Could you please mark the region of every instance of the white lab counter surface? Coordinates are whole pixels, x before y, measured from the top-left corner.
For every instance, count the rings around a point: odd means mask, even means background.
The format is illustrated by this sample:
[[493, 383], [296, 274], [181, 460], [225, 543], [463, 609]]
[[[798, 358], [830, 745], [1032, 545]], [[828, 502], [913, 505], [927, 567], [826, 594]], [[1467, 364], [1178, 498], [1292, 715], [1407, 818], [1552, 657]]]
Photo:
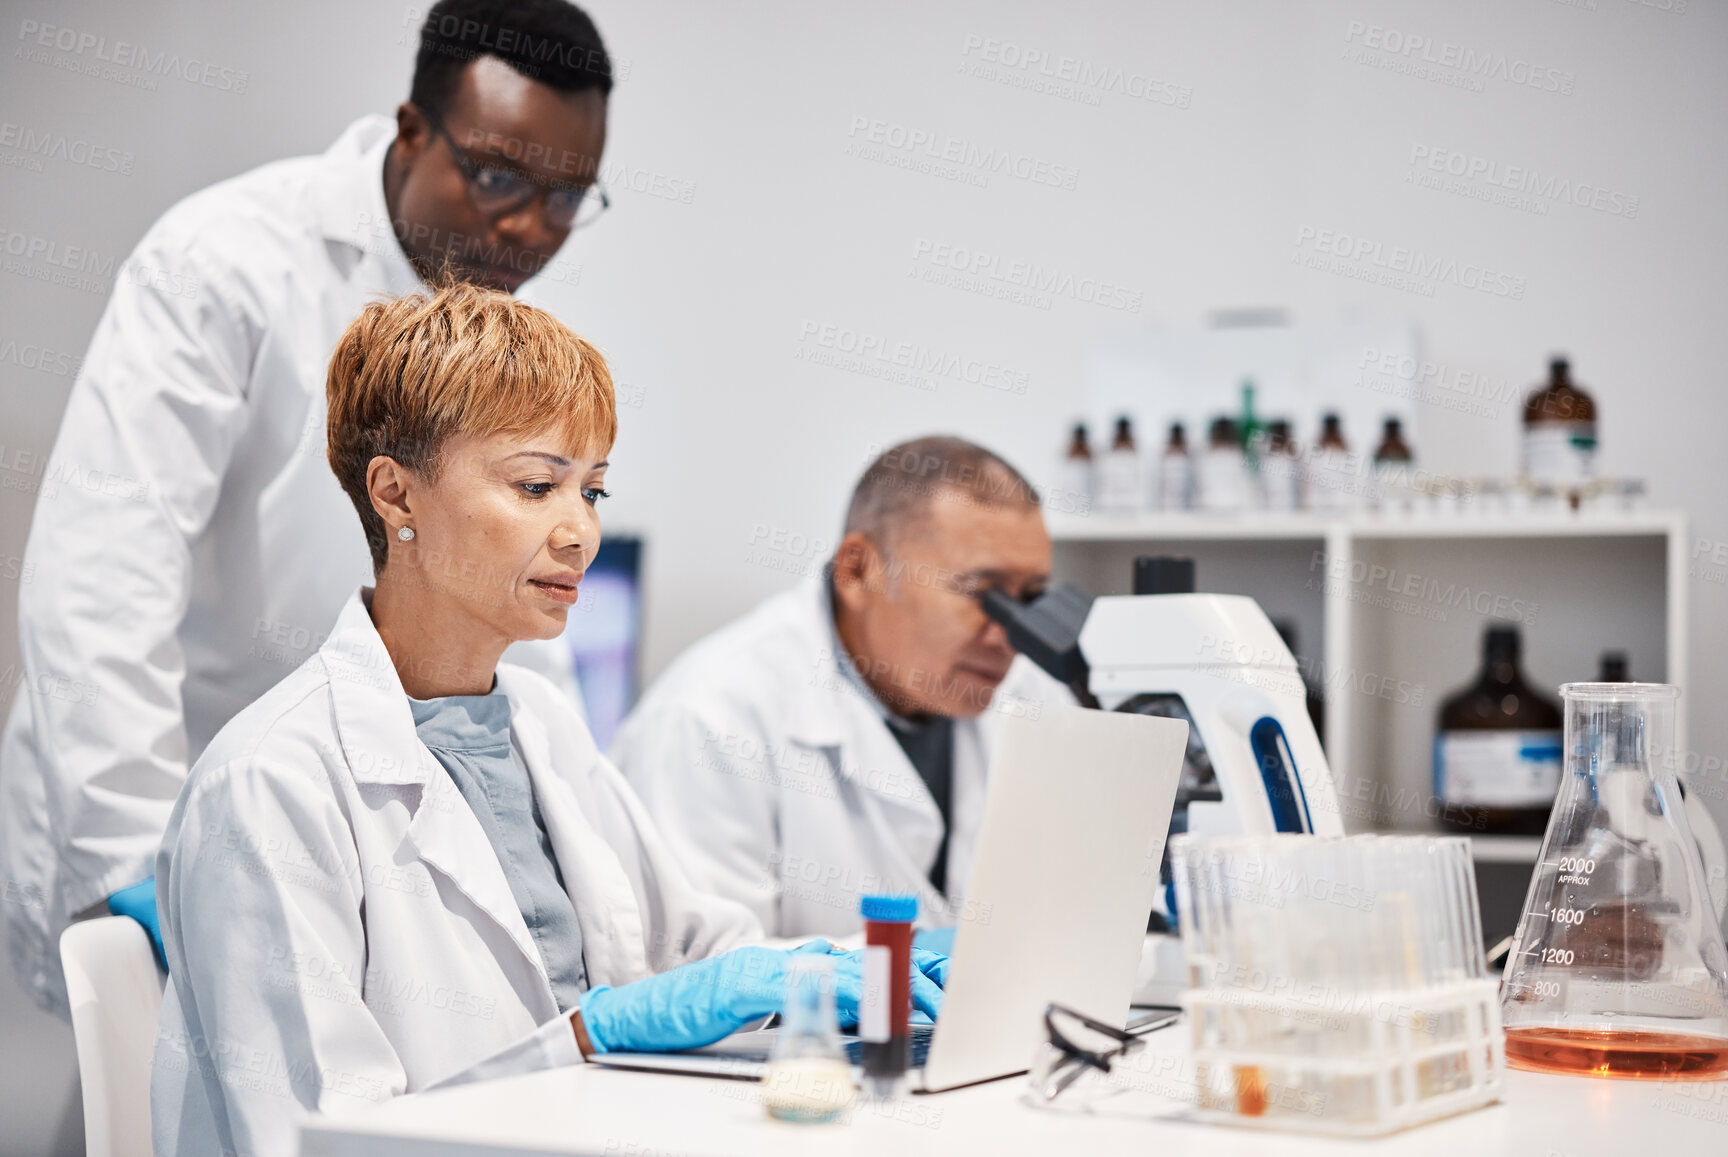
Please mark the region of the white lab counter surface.
[[1032, 1108], [1023, 1077], [855, 1108], [848, 1123], [802, 1127], [768, 1119], [758, 1085], [744, 1081], [626, 1072], [585, 1065], [413, 1096], [305, 1126], [302, 1157], [520, 1157], [526, 1153], [605, 1157], [816, 1157], [984, 1154], [1157, 1154], [1161, 1157], [1285, 1154], [1302, 1157], [1355, 1149], [1402, 1157], [1634, 1157], [1655, 1152], [1667, 1157], [1728, 1152], [1728, 1082], [1646, 1082], [1555, 1076], [1509, 1071], [1504, 1099], [1498, 1104], [1381, 1138], [1362, 1141], [1206, 1124], [1189, 1119], [1186, 1099], [1193, 1077], [1186, 1024], [1153, 1034], [1118, 1090], [1074, 1086], [1053, 1108]]

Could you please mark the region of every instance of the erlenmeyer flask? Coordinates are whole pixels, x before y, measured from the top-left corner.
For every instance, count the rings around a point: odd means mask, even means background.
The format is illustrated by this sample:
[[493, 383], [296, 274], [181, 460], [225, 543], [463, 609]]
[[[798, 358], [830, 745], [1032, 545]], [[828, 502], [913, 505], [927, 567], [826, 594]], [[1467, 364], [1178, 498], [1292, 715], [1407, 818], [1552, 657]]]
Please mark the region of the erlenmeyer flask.
[[833, 958], [825, 954], [795, 952], [791, 957], [781, 1024], [763, 1082], [765, 1108], [773, 1118], [800, 1123], [816, 1123], [837, 1120], [852, 1105], [855, 1095], [852, 1073], [838, 1033], [835, 994], [836, 979]]
[[1703, 1080], [1728, 1073], [1728, 960], [1672, 765], [1675, 687], [1655, 684], [1573, 683], [1560, 687], [1565, 709], [1563, 777], [1504, 976], [1501, 1000], [1508, 1063], [1519, 1068], [1600, 1076]]

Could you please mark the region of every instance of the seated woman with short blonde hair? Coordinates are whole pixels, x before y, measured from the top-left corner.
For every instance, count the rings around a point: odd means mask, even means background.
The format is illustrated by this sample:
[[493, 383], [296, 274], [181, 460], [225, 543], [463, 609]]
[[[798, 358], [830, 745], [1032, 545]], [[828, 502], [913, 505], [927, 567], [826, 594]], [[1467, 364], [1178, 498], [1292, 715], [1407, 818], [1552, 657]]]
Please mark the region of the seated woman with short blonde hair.
[[[611, 377], [599, 352], [548, 315], [499, 292], [456, 286], [367, 308], [340, 339], [328, 374], [328, 459], [358, 512], [372, 551], [377, 584], [355, 592], [318, 654], [225, 726], [190, 772], [165, 835], [155, 877], [170, 975], [155, 1058], [152, 1103], [156, 1153], [292, 1154], [303, 1116], [447, 1084], [572, 1063], [596, 1052], [697, 1047], [780, 1008], [789, 952], [744, 945], [762, 932], [743, 906], [697, 891], [566, 698], [541, 676], [498, 661], [510, 642], [559, 636], [602, 536], [597, 513], [617, 421]], [[858, 953], [835, 953], [842, 1016], [855, 1017], [861, 984]], [[941, 992], [918, 974], [914, 999], [933, 1015]], [[923, 956], [920, 966], [940, 978], [940, 960]], [[831, 952], [820, 940], [796, 951]]]

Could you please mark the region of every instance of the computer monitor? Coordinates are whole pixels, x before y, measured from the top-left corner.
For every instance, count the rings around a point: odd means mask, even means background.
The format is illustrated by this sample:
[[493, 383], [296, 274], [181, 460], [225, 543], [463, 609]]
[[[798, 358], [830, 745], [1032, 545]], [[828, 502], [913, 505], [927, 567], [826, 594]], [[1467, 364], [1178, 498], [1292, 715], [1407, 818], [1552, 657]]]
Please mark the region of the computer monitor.
[[644, 542], [639, 536], [607, 535], [583, 578], [578, 603], [571, 609], [562, 639], [568, 650], [572, 670], [579, 685], [591, 733], [601, 749], [605, 751], [638, 695], [642, 611], [641, 570]]

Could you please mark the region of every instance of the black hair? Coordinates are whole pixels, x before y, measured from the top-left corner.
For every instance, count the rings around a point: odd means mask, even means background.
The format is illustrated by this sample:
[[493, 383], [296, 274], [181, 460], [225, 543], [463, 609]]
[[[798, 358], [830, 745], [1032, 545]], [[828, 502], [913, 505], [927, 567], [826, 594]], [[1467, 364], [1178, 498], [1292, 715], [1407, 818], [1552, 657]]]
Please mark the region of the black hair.
[[444, 118], [466, 65], [481, 56], [494, 56], [522, 75], [566, 93], [596, 89], [608, 96], [613, 84], [613, 67], [596, 26], [587, 14], [566, 0], [440, 0], [429, 12], [422, 29], [409, 100], [435, 121]]

